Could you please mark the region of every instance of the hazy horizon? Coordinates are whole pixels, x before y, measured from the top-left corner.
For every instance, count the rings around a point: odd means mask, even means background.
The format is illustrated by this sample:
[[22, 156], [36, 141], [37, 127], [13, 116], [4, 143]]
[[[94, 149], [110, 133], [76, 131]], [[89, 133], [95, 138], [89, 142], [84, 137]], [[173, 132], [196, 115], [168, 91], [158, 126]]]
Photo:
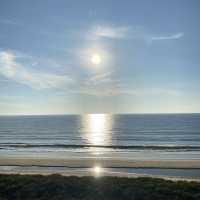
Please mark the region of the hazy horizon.
[[65, 116], [70, 115], [68, 116], [73, 115], [197, 115], [195, 114], [199, 115], [200, 113], [200, 112], [192, 112], [194, 113], [190, 112], [184, 113], [185, 112], [180, 113], [182, 112], [176, 112], [172, 113], [168, 112], [164, 113], [160, 112], [161, 113], [152, 113], [154, 112], [150, 113], [150, 112], [148, 113], [67, 113], [61, 114], [57, 113], [56, 115], [56, 113], [50, 114], [52, 113], [46, 114], [39, 113], [37, 114], [5, 114], [1, 115], [0, 113], [0, 117], [13, 116]]
[[198, 0], [189, 1], [185, 0], [163, 1], [155, 0], [145, 1], [129, 0], [117, 2], [113, 0], [94, 1], [90, 0], [75, 2], [71, 0], [53, 1], [49, 0], [39, 1], [31, 1], [21, 0], [17, 1], [5, 0], [0, 0], [0, 115], [53, 115], [98, 113], [121, 114], [200, 113], [200, 81], [199, 77], [200, 71], [199, 40], [200, 30], [198, 20], [200, 16], [199, 10], [200, 4]]

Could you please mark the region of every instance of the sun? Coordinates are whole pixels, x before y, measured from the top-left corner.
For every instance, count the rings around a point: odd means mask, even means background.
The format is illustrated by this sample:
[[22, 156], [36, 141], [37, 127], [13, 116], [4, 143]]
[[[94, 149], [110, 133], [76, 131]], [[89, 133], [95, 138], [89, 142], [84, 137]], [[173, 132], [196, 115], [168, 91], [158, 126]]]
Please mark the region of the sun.
[[99, 65], [102, 61], [102, 59], [100, 55], [98, 54], [93, 54], [91, 57], [91, 62], [96, 65]]

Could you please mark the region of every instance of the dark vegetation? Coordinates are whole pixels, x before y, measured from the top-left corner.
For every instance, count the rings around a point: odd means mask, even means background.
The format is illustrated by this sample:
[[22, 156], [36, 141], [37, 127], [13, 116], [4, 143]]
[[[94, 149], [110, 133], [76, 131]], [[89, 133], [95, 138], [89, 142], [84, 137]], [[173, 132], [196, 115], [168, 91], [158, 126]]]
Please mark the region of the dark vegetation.
[[105, 177], [100, 177], [96, 178], [92, 177], [66, 177], [58, 175], [43, 176], [41, 175], [0, 175], [0, 200], [44, 200], [107, 200], [111, 199], [116, 200], [120, 199], [127, 200], [131, 199], [136, 200], [194, 200], [192, 199], [200, 200], [200, 183], [194, 182], [184, 182], [182, 181], [176, 182], [150, 178], [127, 178]]

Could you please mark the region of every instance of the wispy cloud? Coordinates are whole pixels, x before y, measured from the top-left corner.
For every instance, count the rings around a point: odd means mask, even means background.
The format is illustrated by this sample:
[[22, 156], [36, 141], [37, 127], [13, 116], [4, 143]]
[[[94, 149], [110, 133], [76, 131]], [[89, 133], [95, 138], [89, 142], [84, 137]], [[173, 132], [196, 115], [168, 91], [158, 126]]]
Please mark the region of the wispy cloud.
[[89, 85], [93, 84], [94, 85], [98, 84], [107, 83], [113, 82], [112, 78], [111, 80], [111, 74], [112, 76], [111, 72], [104, 72], [106, 73], [96, 74], [96, 75], [91, 77], [87, 80], [87, 84]]
[[105, 72], [103, 73], [99, 73], [95, 75], [88, 77], [84, 78], [78, 86], [76, 90], [73, 92], [77, 93], [92, 96], [106, 97], [107, 96], [114, 96], [115, 91], [116, 91], [119, 86], [118, 85], [120, 84], [119, 81], [113, 78], [112, 77], [112, 73], [110, 72]]
[[121, 90], [122, 92], [122, 94], [124, 94], [138, 96], [146, 96], [153, 95], [166, 96], [164, 95], [171, 96], [177, 96], [181, 95], [181, 92], [175, 89], [173, 89], [167, 88], [169, 89], [163, 88], [157, 88], [153, 87], [155, 88], [134, 88], [136, 89], [125, 88]]
[[101, 38], [118, 39], [123, 39], [128, 37], [129, 35], [129, 33], [130, 27], [126, 26], [109, 26], [101, 25], [97, 25], [92, 27], [88, 34], [89, 34], [89, 37], [92, 37], [94, 39]]
[[[157, 96], [172, 96], [174, 97], [179, 96], [182, 94], [181, 91], [175, 90], [175, 89], [155, 88], [130, 88], [126, 87], [118, 81], [115, 81], [113, 80], [106, 83], [93, 85], [86, 85], [88, 86], [83, 85], [79, 92], [79, 93], [88, 95], [93, 96], [105, 97], [129, 96], [141, 97], [142, 96], [152, 96], [150, 95]], [[109, 84], [109, 82], [113, 83], [111, 84]]]
[[126, 96], [133, 96], [137, 97], [146, 96], [156, 95], [161, 96], [179, 96], [182, 94], [181, 91], [173, 88], [168, 88], [148, 87], [141, 87], [143, 88], [137, 87], [130, 87], [130, 83], [125, 80], [120, 80], [119, 78], [115, 78], [113, 77], [111, 72], [105, 72], [107, 73], [98, 74], [82, 81], [80, 87], [74, 92], [78, 93], [92, 96], [101, 97], [105, 97]]
[[43, 89], [56, 88], [60, 87], [69, 83], [73, 80], [67, 76], [61, 75], [57, 75], [52, 73], [37, 71], [30, 70], [21, 63], [17, 61], [16, 56], [12, 51], [0, 51], [0, 74], [10, 80], [12, 80], [22, 84], [27, 85], [32, 88], [35, 89], [39, 90]]
[[185, 33], [182, 32], [178, 33], [170, 35], [165, 35], [157, 36], [153, 36], [150, 38], [152, 41], [157, 40], [174, 40], [182, 38], [184, 35], [184, 34]]
[[117, 26], [99, 25], [95, 25], [97, 26], [92, 26], [88, 32], [86, 32], [86, 37], [90, 39], [99, 39], [103, 38], [112, 39], [131, 39], [129, 40], [137, 39], [141, 39], [153, 41], [170, 40], [174, 40], [182, 38], [184, 35], [184, 33], [182, 32], [174, 33], [172, 34], [168, 33], [164, 33], [159, 35], [148, 33], [149, 32], [142, 27], [143, 26], [130, 27], [132, 26]]
[[175, 97], [176, 96], [180, 96], [182, 93], [179, 91], [173, 89], [155, 88], [143, 88], [137, 89], [125, 88], [119, 84], [115, 85], [109, 85], [111, 86], [105, 85], [98, 85], [97, 87], [91, 86], [86, 88], [82, 88], [80, 92], [81, 93], [93, 96], [109, 97], [114, 96], [112, 97], [119, 96], [133, 96], [137, 97], [146, 96], [152, 96], [150, 95], [157, 96], [171, 96]]

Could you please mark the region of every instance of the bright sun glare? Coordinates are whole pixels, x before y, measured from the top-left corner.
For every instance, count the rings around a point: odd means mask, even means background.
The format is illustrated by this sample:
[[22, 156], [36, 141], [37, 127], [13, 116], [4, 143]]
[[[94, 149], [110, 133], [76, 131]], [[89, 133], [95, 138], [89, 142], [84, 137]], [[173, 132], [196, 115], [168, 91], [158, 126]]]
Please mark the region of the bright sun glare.
[[101, 174], [102, 170], [103, 169], [99, 166], [94, 166], [93, 170], [96, 176], [99, 176]]
[[99, 65], [100, 64], [102, 60], [100, 55], [98, 54], [93, 54], [91, 58], [91, 62], [96, 65]]
[[107, 134], [106, 133], [109, 128], [110, 122], [106, 115], [102, 114], [90, 114], [87, 119], [88, 131], [91, 134], [88, 137], [90, 141], [93, 145], [101, 145], [105, 144], [105, 140], [108, 139], [109, 135]]

